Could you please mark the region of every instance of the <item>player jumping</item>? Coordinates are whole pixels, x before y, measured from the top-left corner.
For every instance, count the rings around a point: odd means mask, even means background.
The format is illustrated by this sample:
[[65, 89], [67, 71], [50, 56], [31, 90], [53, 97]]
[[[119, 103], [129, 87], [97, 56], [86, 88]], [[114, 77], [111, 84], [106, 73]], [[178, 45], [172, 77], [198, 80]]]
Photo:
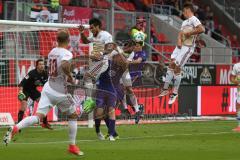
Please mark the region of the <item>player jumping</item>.
[[[127, 68], [128, 67], [128, 63], [125, 58], [122, 54], [118, 54], [120, 53], [114, 49], [111, 53], [111, 57], [109, 61], [109, 66], [107, 70], [103, 73], [100, 75], [99, 82], [97, 89], [96, 98], [96, 105], [97, 107], [95, 117], [96, 115], [95, 121], [95, 125], [97, 125], [99, 129], [97, 133], [100, 133], [100, 126], [101, 118], [104, 117], [104, 111], [107, 112], [107, 116], [109, 117], [108, 121], [109, 122], [105, 124], [108, 126], [108, 132], [109, 136], [108, 137], [110, 141], [115, 141], [115, 137], [117, 137], [118, 136], [115, 130], [115, 121], [116, 123], [115, 110], [117, 100], [122, 100], [123, 98], [123, 89], [120, 84], [120, 80], [123, 74]], [[112, 46], [115, 48], [117, 47]]]
[[71, 74], [71, 61], [73, 56], [71, 52], [67, 50], [69, 42], [69, 34], [66, 30], [62, 30], [57, 33], [57, 37], [58, 47], [51, 50], [48, 56], [49, 74], [49, 80], [45, 84], [43, 88], [36, 115], [27, 117], [20, 122], [16, 125], [9, 128], [4, 138], [4, 142], [6, 145], [10, 142], [14, 135], [18, 133], [19, 130], [30, 126], [39, 123], [46, 115], [50, 111], [51, 107], [56, 106], [63, 112], [67, 113], [68, 117], [69, 135], [69, 139], [70, 143], [68, 149], [71, 154], [80, 155], [84, 155], [76, 145], [77, 125], [77, 120], [78, 116], [76, 112], [76, 108], [71, 95], [66, 93], [66, 87], [67, 83], [73, 83], [73, 78]]
[[[129, 56], [127, 60], [128, 60], [130, 65], [130, 70], [133, 65], [136, 66], [137, 66], [137, 70], [131, 71], [129, 74], [129, 70], [128, 70], [124, 72], [122, 80], [126, 90], [126, 94], [128, 95], [133, 106], [135, 111], [135, 122], [137, 125], [140, 119], [140, 116], [142, 113], [143, 108], [139, 108], [139, 103], [138, 105], [137, 99], [133, 91], [132, 86], [132, 82], [134, 82], [135, 86], [140, 86], [142, 85], [141, 80], [142, 74], [141, 69], [142, 71], [143, 64], [146, 60], [147, 56], [145, 51], [143, 51], [144, 42], [143, 40], [145, 39], [143, 39], [139, 41], [135, 40], [132, 41], [133, 45], [133, 50], [131, 54]], [[125, 94], [123, 101], [123, 105], [126, 110], [127, 107], [126, 96]]]
[[170, 94], [170, 98], [168, 104], [173, 104], [175, 101], [178, 95], [178, 91], [181, 81], [181, 70], [183, 66], [184, 66], [191, 55], [193, 54], [195, 46], [195, 42], [197, 35], [198, 35], [204, 32], [205, 30], [203, 26], [197, 17], [194, 16], [194, 8], [192, 4], [190, 3], [186, 3], [183, 7], [183, 14], [186, 19], [187, 20], [184, 20], [181, 27], [181, 31], [179, 32], [177, 42], [177, 46], [174, 50], [171, 56], [172, 61], [170, 63], [167, 70], [165, 82], [162, 90], [161, 91], [160, 96], [164, 96], [168, 94], [169, 92], [168, 87], [169, 89], [169, 85], [174, 77], [175, 77], [174, 85], [172, 94]]

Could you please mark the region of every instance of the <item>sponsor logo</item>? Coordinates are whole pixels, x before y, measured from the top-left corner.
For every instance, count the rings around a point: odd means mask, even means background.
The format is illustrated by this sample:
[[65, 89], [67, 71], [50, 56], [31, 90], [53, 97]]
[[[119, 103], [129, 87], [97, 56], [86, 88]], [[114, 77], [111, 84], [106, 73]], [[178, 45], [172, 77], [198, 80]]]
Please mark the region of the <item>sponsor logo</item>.
[[212, 84], [212, 77], [207, 67], [204, 67], [203, 71], [200, 76], [200, 84]]

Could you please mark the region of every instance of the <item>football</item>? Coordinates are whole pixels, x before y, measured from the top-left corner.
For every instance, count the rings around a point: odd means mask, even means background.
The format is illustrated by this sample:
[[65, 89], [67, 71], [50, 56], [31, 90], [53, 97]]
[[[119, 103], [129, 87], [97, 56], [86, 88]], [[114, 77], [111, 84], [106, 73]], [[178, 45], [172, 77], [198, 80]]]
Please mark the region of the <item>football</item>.
[[143, 42], [145, 39], [145, 33], [141, 31], [139, 31], [133, 34], [133, 40], [136, 42]]

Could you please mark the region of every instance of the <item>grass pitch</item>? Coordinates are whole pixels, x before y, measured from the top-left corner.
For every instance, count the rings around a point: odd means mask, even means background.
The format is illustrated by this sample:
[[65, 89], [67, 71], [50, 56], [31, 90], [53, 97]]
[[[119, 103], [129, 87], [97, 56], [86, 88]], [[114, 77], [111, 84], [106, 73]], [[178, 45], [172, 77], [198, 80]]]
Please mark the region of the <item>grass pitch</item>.
[[[159, 124], [135, 125], [123, 125], [117, 126], [117, 130], [120, 136], [120, 139], [114, 142], [97, 140], [94, 129], [84, 128], [79, 128], [77, 137], [78, 143], [85, 155], [82, 157], [78, 157], [67, 153], [68, 140], [67, 127], [58, 127], [51, 131], [40, 128], [31, 128], [23, 130], [20, 134], [16, 136], [16, 141], [9, 144], [7, 147], [1, 143], [0, 148], [0, 160], [73, 160], [77, 159], [94, 160], [240, 160], [240, 133], [235, 133], [230, 130], [236, 126], [236, 121], [210, 121], [208, 122], [189, 122], [181, 123]], [[6, 128], [0, 128], [0, 134], [3, 138]], [[102, 130], [106, 133], [105, 126], [101, 126]]]

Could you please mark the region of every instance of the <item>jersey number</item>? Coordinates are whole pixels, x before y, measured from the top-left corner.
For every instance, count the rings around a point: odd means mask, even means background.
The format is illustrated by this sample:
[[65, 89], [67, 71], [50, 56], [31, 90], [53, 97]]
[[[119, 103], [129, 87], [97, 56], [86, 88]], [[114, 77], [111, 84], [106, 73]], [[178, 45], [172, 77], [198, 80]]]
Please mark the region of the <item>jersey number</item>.
[[49, 62], [49, 76], [54, 77], [58, 76], [57, 75], [57, 59], [50, 59]]

